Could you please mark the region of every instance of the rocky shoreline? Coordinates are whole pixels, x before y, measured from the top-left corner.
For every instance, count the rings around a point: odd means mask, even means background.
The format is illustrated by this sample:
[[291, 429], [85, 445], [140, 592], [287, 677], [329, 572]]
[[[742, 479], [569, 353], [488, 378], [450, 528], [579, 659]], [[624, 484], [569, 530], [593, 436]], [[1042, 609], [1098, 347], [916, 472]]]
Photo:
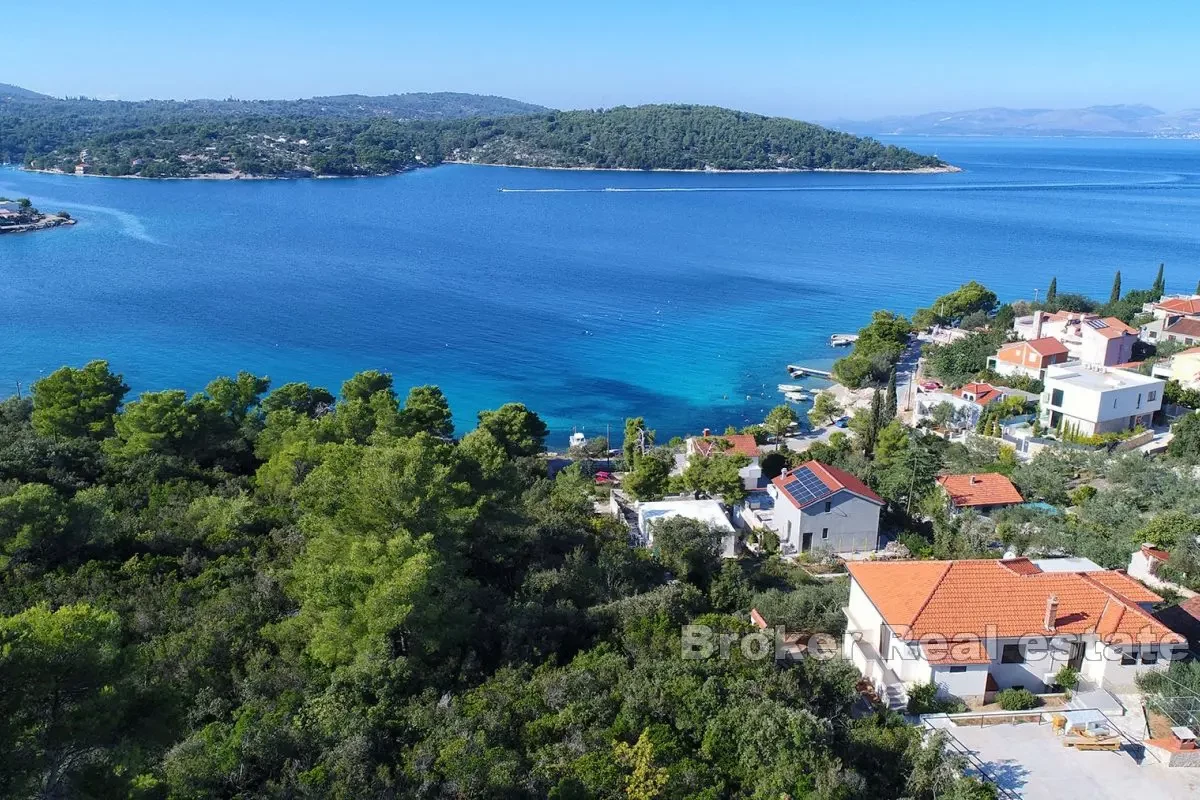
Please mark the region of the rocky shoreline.
[[22, 233], [48, 229], [63, 226], [68, 226], [76, 224], [76, 220], [71, 217], [67, 217], [56, 214], [41, 215], [41, 217], [31, 222], [7, 226], [0, 226], [0, 235], [11, 233]]

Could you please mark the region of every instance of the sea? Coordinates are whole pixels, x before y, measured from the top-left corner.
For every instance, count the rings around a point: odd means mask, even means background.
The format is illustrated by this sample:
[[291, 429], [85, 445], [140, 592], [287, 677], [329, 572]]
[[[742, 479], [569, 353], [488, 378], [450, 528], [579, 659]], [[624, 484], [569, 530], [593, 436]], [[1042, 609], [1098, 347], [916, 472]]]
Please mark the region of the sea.
[[518, 400], [541, 414], [551, 428], [550, 448], [564, 448], [571, 431], [619, 437], [625, 417], [643, 415], [660, 438], [757, 422], [779, 401], [788, 363], [827, 368], [842, 352], [828, 345], [830, 334], [855, 332], [881, 307], [906, 314], [973, 278], [1008, 300], [1035, 297], [1056, 277], [1058, 290], [1107, 297], [1115, 270], [1128, 288], [1147, 287], [1163, 262], [1168, 291], [1191, 292], [1200, 278], [1200, 140], [929, 138], [887, 139], [963, 168], [948, 174], [776, 173], [770, 174], [568, 171], [449, 165], [388, 177], [326, 180], [164, 181], [44, 175], [0, 168], [0, 195], [31, 198], [43, 211], [67, 210], [80, 221], [75, 227], [0, 237], [0, 397], [13, 394], [62, 365], [106, 358], [136, 393], [167, 388], [200, 391], [214, 377], [247, 370], [280, 383], [300, 380], [335, 390], [353, 373], [371, 368], [392, 373], [401, 396], [412, 385], [438, 384], [450, 399], [459, 433], [471, 429], [478, 411]]

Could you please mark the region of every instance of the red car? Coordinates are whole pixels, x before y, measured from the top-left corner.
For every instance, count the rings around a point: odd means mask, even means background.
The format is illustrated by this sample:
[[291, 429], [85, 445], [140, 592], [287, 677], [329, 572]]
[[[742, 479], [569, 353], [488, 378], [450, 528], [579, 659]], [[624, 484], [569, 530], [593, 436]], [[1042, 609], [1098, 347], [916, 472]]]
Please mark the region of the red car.
[[942, 384], [936, 381], [931, 380], [925, 381], [919, 384], [919, 388], [925, 391], [930, 392], [936, 391], [942, 388]]

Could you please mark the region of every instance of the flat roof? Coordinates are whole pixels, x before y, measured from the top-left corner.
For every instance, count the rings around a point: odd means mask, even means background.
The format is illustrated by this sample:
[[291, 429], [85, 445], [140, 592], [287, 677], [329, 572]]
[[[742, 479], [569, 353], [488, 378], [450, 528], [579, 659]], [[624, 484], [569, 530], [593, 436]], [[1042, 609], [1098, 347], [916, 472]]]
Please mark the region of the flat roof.
[[679, 516], [710, 524], [727, 531], [735, 531], [733, 526], [720, 503], [710, 498], [700, 500], [668, 500], [639, 503], [637, 509], [640, 516], [648, 523], [658, 520]]
[[1091, 369], [1079, 363], [1060, 366], [1050, 366], [1046, 372], [1046, 381], [1056, 380], [1095, 391], [1101, 391], [1142, 386], [1165, 385], [1165, 381], [1138, 373], [1126, 370], [1107, 368]]

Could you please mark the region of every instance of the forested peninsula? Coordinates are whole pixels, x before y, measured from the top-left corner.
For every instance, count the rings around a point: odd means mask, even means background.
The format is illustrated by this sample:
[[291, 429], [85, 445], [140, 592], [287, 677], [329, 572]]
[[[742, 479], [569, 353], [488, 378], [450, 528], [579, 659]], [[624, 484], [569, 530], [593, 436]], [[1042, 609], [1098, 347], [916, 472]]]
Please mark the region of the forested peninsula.
[[34, 169], [74, 174], [154, 178], [306, 177], [380, 175], [447, 162], [584, 169], [945, 171], [954, 169], [936, 158], [803, 122], [705, 106], [653, 105], [586, 111], [555, 111], [502, 98], [447, 93], [370, 98], [357, 95], [294, 101], [248, 101], [128, 102], [10, 96], [0, 98], [0, 160]]

